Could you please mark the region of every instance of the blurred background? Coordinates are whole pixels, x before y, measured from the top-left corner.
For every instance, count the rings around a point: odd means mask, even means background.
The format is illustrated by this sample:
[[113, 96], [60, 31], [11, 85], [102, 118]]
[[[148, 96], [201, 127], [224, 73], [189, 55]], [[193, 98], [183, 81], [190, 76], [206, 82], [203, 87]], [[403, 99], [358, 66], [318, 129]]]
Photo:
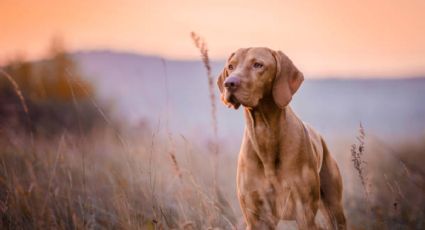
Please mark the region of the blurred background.
[[[227, 229], [243, 228], [244, 224], [236, 197], [235, 180], [237, 157], [244, 125], [242, 110], [227, 109], [219, 100], [215, 79], [229, 54], [241, 47], [265, 46], [285, 52], [304, 74], [306, 79], [290, 104], [299, 117], [317, 129], [327, 140], [343, 174], [345, 210], [351, 229], [419, 229], [424, 228], [425, 204], [425, 172], [421, 166], [425, 152], [425, 1], [373, 1], [366, 3], [355, 1], [196, 1], [99, 1], [1, 0], [0, 5], [0, 200], [1, 226], [5, 228], [53, 228], [196, 229], [212, 228]], [[207, 74], [201, 55], [189, 34], [193, 31], [201, 35], [207, 44], [211, 76]], [[214, 112], [210, 99], [210, 79], [214, 87], [217, 122], [213, 122]], [[281, 222], [279, 228], [297, 228], [293, 222]], [[362, 167], [355, 169], [354, 161], [359, 161]], [[218, 131], [217, 138], [214, 133], [215, 125]]]

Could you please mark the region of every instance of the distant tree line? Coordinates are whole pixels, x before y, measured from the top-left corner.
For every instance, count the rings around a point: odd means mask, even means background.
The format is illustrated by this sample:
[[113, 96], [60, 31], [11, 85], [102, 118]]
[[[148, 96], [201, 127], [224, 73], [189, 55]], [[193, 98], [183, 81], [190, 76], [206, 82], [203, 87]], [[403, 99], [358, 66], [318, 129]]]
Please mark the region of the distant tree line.
[[97, 122], [96, 110], [94, 106], [90, 104], [90, 99], [93, 95], [93, 88], [88, 82], [84, 81], [82, 76], [71, 56], [65, 50], [63, 41], [59, 38], [55, 38], [51, 41], [48, 57], [43, 60], [34, 62], [26, 61], [21, 55], [8, 62], [2, 69], [5, 72], [16, 82], [28, 106], [28, 113], [25, 112], [18, 96], [15, 88], [10, 80], [0, 74], [0, 132], [9, 129], [30, 129], [37, 134], [43, 134], [47, 135], [52, 134], [66, 130], [70, 132], [86, 132], [95, 126]]

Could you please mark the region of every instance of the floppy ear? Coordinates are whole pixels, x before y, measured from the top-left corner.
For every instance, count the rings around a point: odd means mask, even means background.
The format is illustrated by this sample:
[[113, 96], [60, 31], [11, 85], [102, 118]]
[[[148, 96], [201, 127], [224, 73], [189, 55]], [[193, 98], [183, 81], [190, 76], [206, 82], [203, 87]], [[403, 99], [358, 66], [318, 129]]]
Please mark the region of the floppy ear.
[[227, 60], [225, 65], [223, 69], [217, 79], [217, 85], [220, 91], [221, 96], [220, 96], [223, 103], [225, 105], [228, 107], [229, 107], [232, 105], [225, 99], [224, 94], [224, 82], [225, 80], [228, 76], [229, 75], [226, 66], [227, 68], [227, 64], [232, 57], [233, 57], [235, 53], [232, 53]]
[[304, 79], [303, 75], [295, 66], [292, 62], [283, 52], [279, 51], [272, 51], [274, 57], [276, 61], [276, 74], [272, 89], [273, 98], [275, 102], [278, 107], [283, 108], [288, 105], [296, 91], [297, 91]]
[[224, 68], [220, 74], [217, 79], [217, 85], [219, 89], [221, 94], [225, 93], [224, 92], [224, 80], [228, 77], [228, 73], [226, 68]]

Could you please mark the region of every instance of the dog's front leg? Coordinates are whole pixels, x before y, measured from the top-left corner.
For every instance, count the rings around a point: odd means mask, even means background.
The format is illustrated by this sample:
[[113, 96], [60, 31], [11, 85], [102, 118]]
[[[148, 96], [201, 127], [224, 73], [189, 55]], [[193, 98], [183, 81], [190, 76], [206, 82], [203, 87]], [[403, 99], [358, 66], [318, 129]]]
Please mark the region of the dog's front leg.
[[315, 205], [301, 204], [297, 204], [300, 202], [296, 202], [296, 220], [298, 227], [298, 229], [303, 230], [314, 230], [319, 229], [316, 224], [315, 221], [315, 217], [317, 212], [317, 208], [313, 207]]
[[269, 200], [270, 196], [268, 196], [267, 191], [261, 191], [258, 190], [246, 193], [239, 196], [241, 206], [247, 225], [247, 229], [275, 229], [277, 225], [278, 221], [275, 214], [275, 201], [270, 199]]
[[318, 228], [315, 222], [315, 218], [319, 207], [320, 197], [320, 189], [319, 185], [318, 176], [313, 170], [307, 169], [309, 168], [305, 166], [301, 177], [294, 180], [294, 186], [292, 187], [293, 195], [293, 200], [295, 204], [295, 218], [299, 229], [314, 230]]

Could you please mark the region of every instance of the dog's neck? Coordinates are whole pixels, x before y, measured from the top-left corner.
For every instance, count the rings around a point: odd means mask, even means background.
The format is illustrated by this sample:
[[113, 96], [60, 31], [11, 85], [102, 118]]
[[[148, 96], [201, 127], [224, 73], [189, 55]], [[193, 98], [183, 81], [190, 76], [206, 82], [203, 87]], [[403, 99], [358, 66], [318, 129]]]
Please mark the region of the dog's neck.
[[275, 104], [271, 96], [263, 98], [255, 108], [245, 108], [246, 133], [252, 146], [254, 151], [264, 167], [267, 175], [267, 171], [271, 173], [273, 172], [276, 165], [276, 161], [280, 161], [279, 156], [279, 147], [281, 139], [281, 132], [284, 132], [286, 124], [285, 124], [287, 108], [281, 109]]
[[276, 105], [272, 97], [266, 97], [260, 101], [257, 107], [253, 108], [245, 108], [246, 136], [258, 158], [264, 167], [266, 177], [273, 178], [273, 172], [275, 172], [276, 167], [280, 167], [283, 155], [284, 154], [286, 160], [291, 159], [292, 156], [286, 155], [290, 153], [281, 153], [282, 146], [294, 144], [294, 141], [299, 141], [303, 138], [301, 136], [297, 139], [289, 138], [297, 133], [302, 133], [303, 126], [302, 123], [293, 112], [290, 107], [280, 108]]
[[259, 103], [256, 107], [252, 108], [245, 108], [245, 116], [247, 127], [252, 128], [259, 126], [263, 126], [268, 129], [275, 130], [279, 130], [274, 127], [279, 123], [281, 115], [285, 115], [286, 108], [282, 109], [277, 106], [271, 97], [266, 97], [261, 99]]

